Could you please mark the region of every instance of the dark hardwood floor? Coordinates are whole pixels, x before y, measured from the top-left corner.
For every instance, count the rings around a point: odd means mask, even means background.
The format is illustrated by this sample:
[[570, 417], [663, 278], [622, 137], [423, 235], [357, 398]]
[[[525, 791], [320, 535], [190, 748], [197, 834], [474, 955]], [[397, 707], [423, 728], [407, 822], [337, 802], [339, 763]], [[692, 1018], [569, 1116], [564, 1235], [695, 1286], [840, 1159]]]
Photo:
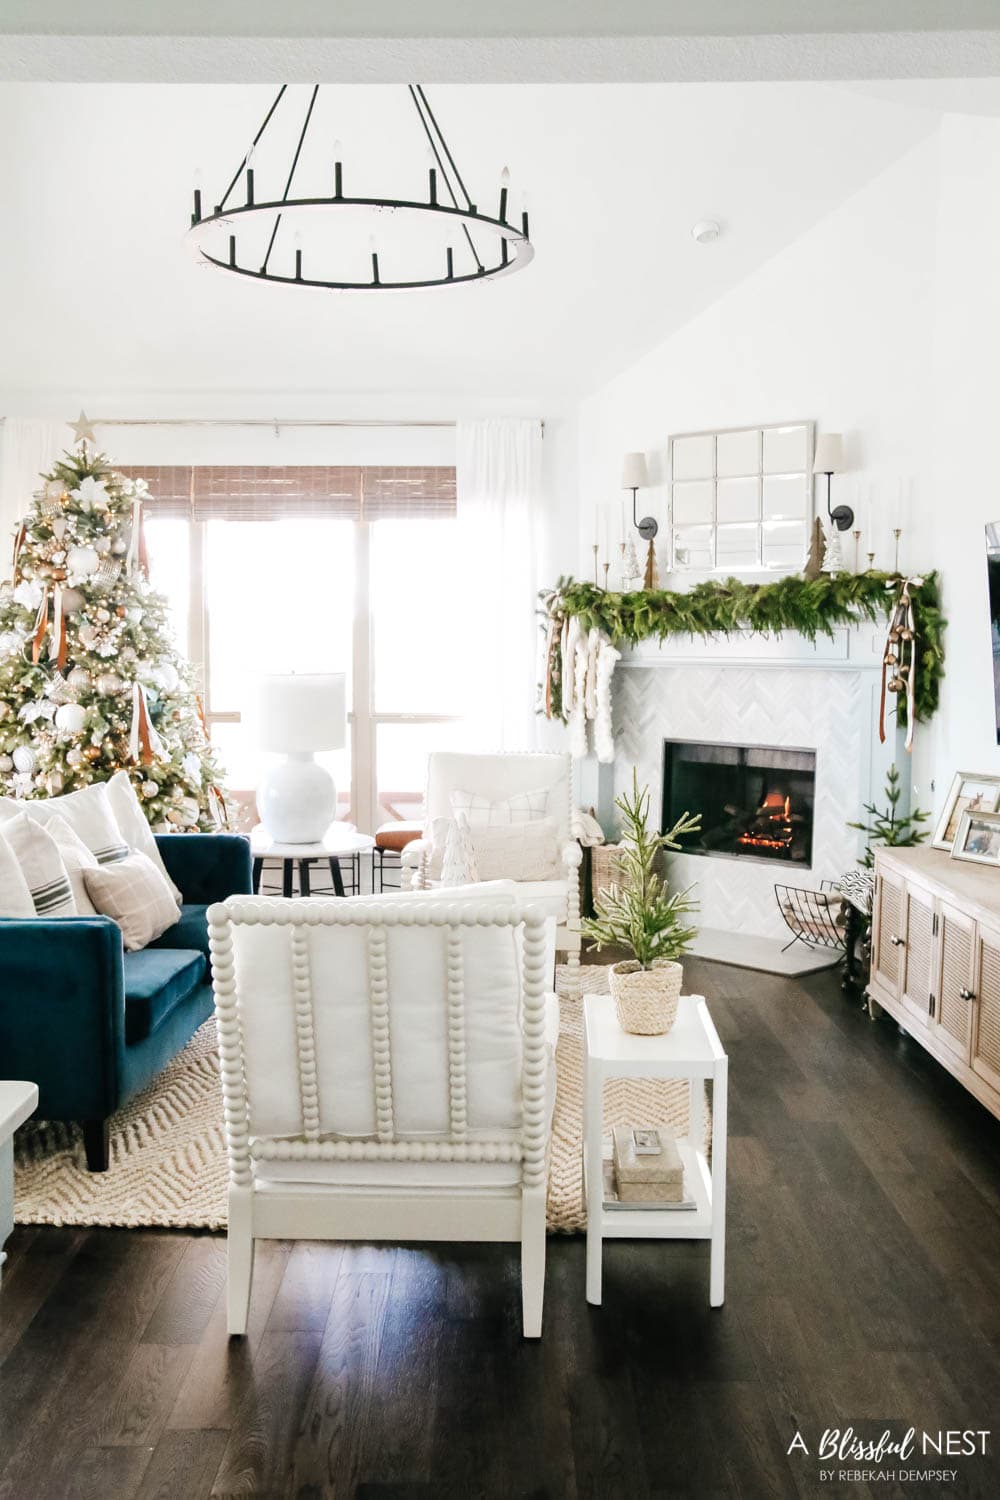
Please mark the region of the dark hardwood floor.
[[[520, 1339], [516, 1249], [501, 1246], [381, 1247], [270, 1243], [259, 1250], [249, 1338], [229, 1343], [224, 1328], [224, 1237], [205, 1234], [37, 1228], [16, 1229], [0, 1300], [0, 1500], [186, 1500], [243, 1495], [370, 1500], [437, 1500], [441, 1497], [712, 1497], [998, 1495], [1000, 1472], [994, 1436], [986, 1458], [886, 1457], [879, 1466], [897, 1478], [838, 1482], [839, 1471], [876, 1468], [871, 1462], [820, 1462], [815, 1449], [823, 1429], [852, 1427], [862, 1435], [992, 1427], [1000, 1393], [1000, 1126], [887, 1020], [873, 1025], [828, 972], [796, 982], [690, 961], [687, 983], [705, 991], [730, 1058], [730, 1197], [727, 1305], [709, 1310], [706, 1246], [616, 1242], [607, 1247], [604, 1307], [586, 1306], [582, 1238], [550, 1239], [544, 1338], [531, 1345]], [[956, 1480], [900, 1478], [924, 1469], [957, 1469]], [[787, 1452], [798, 1429], [811, 1453]]]

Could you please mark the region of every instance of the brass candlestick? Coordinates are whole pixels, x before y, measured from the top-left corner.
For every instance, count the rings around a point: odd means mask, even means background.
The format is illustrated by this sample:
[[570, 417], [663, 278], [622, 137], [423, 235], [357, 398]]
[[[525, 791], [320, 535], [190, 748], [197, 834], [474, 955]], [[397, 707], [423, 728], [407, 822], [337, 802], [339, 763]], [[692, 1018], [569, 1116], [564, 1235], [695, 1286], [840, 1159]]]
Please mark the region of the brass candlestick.
[[870, 571], [874, 569], [875, 555], [874, 551], [869, 551], [867, 555], [869, 570]]
[[854, 571], [856, 574], [859, 570], [858, 563], [860, 558], [859, 547], [861, 532], [859, 528], [852, 531], [852, 536], [854, 540]]
[[608, 589], [610, 562], [605, 561], [602, 565], [604, 576], [603, 587], [606, 592]]
[[594, 542], [593, 546], [594, 572], [594, 580], [595, 586], [598, 586], [599, 581], [598, 574], [598, 560], [599, 544]]
[[900, 540], [903, 528], [897, 527], [893, 529], [893, 534], [895, 541], [894, 572], [899, 574], [899, 560]]
[[625, 575], [625, 562], [626, 544], [623, 539], [619, 544], [620, 562], [620, 578], [621, 588], [624, 593], [628, 581]]

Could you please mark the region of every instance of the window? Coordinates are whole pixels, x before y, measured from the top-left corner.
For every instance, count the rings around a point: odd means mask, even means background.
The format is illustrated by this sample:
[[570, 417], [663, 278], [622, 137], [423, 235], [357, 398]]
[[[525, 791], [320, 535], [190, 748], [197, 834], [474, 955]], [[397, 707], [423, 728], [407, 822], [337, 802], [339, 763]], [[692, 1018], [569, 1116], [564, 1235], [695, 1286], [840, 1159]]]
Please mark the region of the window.
[[339, 791], [338, 815], [369, 829], [390, 817], [415, 818], [422, 814], [427, 752], [459, 741], [462, 686], [454, 667], [453, 583], [459, 563], [453, 468], [134, 469], [151, 484], [146, 527], [152, 582], [168, 596], [179, 641], [203, 679], [206, 716], [233, 789], [251, 789], [260, 777], [252, 724], [255, 680], [260, 673], [289, 670], [346, 672], [351, 731], [344, 751], [317, 757], [329, 765]]

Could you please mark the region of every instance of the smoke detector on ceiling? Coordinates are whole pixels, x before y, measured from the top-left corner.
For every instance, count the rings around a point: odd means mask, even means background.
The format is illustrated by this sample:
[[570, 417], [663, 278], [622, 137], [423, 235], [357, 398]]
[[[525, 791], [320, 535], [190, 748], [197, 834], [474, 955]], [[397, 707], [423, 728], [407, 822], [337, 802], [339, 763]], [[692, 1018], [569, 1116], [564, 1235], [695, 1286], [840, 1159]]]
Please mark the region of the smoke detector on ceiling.
[[721, 233], [721, 226], [716, 220], [704, 219], [693, 224], [691, 231], [692, 238], [699, 244], [708, 244], [717, 240]]

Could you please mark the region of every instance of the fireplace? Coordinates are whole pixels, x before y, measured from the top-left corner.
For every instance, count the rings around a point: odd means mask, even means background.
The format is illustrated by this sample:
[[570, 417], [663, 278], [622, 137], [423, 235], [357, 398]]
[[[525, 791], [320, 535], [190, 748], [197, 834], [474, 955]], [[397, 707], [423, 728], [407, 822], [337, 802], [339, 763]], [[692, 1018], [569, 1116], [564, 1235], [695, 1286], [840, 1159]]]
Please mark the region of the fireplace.
[[685, 853], [714, 857], [764, 861], [779, 861], [805, 867], [811, 866], [816, 759], [814, 750], [771, 746], [665, 740], [663, 746], [663, 786], [661, 831], [667, 831], [684, 811], [701, 814], [701, 830], [682, 839]]

